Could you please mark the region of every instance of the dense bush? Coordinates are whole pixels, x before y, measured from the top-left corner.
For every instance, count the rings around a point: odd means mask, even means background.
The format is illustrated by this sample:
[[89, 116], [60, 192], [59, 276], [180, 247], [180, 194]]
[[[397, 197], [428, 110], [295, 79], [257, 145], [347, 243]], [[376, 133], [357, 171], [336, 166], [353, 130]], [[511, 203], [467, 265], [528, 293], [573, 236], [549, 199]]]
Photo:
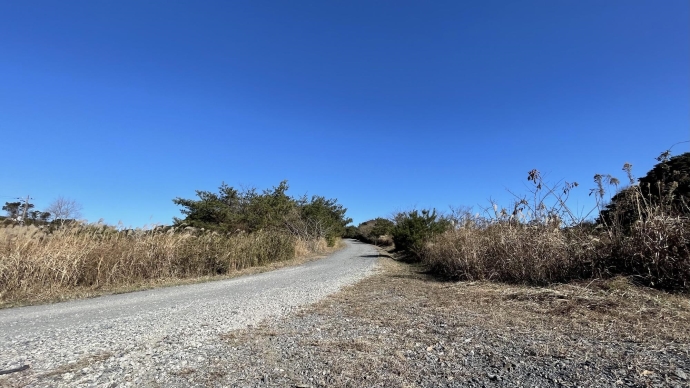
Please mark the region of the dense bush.
[[403, 250], [408, 252], [417, 257], [424, 247], [425, 243], [433, 237], [444, 232], [452, 226], [450, 220], [438, 216], [435, 209], [433, 210], [414, 210], [397, 214], [395, 218], [395, 225], [392, 229], [392, 238], [397, 250]]
[[224, 232], [246, 232], [250, 233], [262, 230], [285, 232], [301, 238], [324, 238], [333, 245], [336, 239], [345, 235], [346, 225], [352, 221], [345, 216], [346, 210], [335, 200], [319, 196], [294, 198], [286, 194], [289, 187], [286, 181], [282, 181], [278, 186], [260, 193], [255, 189], [239, 191], [223, 183], [220, 187], [218, 193], [196, 190], [198, 200], [177, 198], [172, 201], [182, 207], [181, 211], [186, 217], [174, 219], [174, 226], [188, 226]]
[[378, 218], [369, 220], [349, 229], [348, 233], [351, 238], [355, 238], [361, 241], [373, 244], [385, 246], [389, 246], [393, 244], [391, 234], [394, 227], [394, 223], [388, 219], [382, 218]]
[[356, 226], [352, 225], [348, 225], [345, 232], [344, 237], [347, 238], [357, 239], [359, 235], [359, 230]]

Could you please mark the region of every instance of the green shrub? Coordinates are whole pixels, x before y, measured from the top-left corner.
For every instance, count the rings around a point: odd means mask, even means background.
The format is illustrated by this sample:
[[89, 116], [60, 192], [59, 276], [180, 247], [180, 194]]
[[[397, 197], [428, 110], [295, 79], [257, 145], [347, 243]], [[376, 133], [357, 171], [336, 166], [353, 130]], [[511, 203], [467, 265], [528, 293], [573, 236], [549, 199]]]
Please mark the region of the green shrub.
[[352, 225], [350, 225], [346, 227], [346, 230], [344, 236], [346, 238], [351, 238], [355, 239], [358, 238], [359, 234], [359, 230], [356, 226]]
[[259, 193], [256, 189], [247, 189], [239, 191], [223, 183], [219, 188], [218, 193], [196, 190], [198, 199], [175, 198], [172, 202], [182, 207], [181, 212], [185, 218], [174, 218], [174, 226], [201, 228], [214, 231], [235, 233], [239, 231], [251, 233], [263, 230], [268, 230], [280, 233], [288, 233], [303, 239], [326, 238], [333, 242], [346, 233], [346, 225], [352, 221], [345, 216], [347, 210], [334, 199], [330, 199], [320, 196], [293, 198], [286, 193], [289, 188], [287, 181], [283, 181], [277, 186]]
[[387, 219], [379, 217], [362, 223], [352, 231], [354, 238], [364, 242], [379, 245], [381, 241], [385, 245], [390, 245], [387, 238], [381, 238], [385, 236], [390, 236], [395, 225], [393, 222]]
[[438, 216], [435, 209], [431, 210], [414, 210], [397, 214], [395, 218], [396, 222], [391, 232], [396, 249], [406, 251], [417, 258], [421, 252], [425, 243], [434, 236], [442, 233], [451, 228], [452, 224], [448, 219]]

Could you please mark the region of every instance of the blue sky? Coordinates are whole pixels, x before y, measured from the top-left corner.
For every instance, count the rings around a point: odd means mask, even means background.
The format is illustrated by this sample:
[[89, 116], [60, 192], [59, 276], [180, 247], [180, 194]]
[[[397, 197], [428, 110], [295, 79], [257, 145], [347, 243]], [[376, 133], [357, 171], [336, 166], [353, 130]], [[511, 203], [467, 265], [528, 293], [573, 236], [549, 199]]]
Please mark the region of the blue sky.
[[[340, 200], [356, 223], [414, 207], [485, 206], [489, 197], [507, 204], [511, 197], [506, 189], [524, 193], [527, 171], [538, 168], [551, 180], [579, 181], [572, 205], [578, 209], [592, 206], [587, 194], [595, 172], [624, 176], [620, 166], [629, 161], [640, 177], [652, 167], [659, 152], [690, 137], [690, 4], [686, 0], [458, 1], [68, 1], [0, 1], [0, 203], [30, 194], [39, 209], [60, 195], [82, 202], [86, 219], [135, 226], [169, 223], [180, 211], [171, 201], [176, 197], [193, 198], [195, 189], [214, 190], [221, 184], [268, 188], [287, 178], [293, 195], [316, 194]], [[674, 147], [674, 154], [689, 151], [688, 143]]]

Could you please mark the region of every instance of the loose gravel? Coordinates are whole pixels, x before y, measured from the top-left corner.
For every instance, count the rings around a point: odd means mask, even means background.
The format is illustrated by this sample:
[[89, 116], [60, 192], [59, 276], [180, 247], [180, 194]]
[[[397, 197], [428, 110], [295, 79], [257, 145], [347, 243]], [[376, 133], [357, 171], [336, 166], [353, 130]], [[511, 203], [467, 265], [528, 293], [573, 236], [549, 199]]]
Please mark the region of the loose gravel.
[[229, 348], [220, 336], [232, 331], [254, 325], [265, 319], [283, 316], [297, 308], [315, 302], [372, 273], [378, 258], [377, 250], [368, 245], [349, 240], [346, 248], [324, 259], [298, 266], [229, 280], [151, 290], [48, 305], [0, 310], [0, 370], [8, 370], [29, 365], [27, 370], [0, 376], [0, 386], [94, 386], [98, 387], [133, 386], [170, 386], [194, 370], [206, 370], [220, 361]]
[[[372, 274], [375, 252], [355, 243], [356, 254], [328, 258], [346, 265], [333, 264], [343, 271], [359, 266], [348, 279], [361, 281], [308, 305], [283, 310], [277, 305], [265, 306], [272, 312], [251, 314], [265, 318], [261, 323], [228, 319], [222, 314], [205, 316], [209, 306], [197, 310], [201, 317], [172, 317], [180, 326], [177, 331], [169, 328], [164, 315], [157, 315], [160, 330], [146, 318], [129, 322], [130, 329], [119, 328], [122, 338], [95, 335], [103, 330], [83, 326], [71, 334], [87, 333], [89, 340], [63, 340], [64, 348], [49, 337], [33, 340], [33, 358], [47, 351], [69, 353], [71, 359], [55, 358], [50, 369], [34, 360], [34, 368], [0, 379], [8, 386], [265, 387], [424, 387], [690, 387], [690, 298], [637, 287], [623, 280], [604, 281], [539, 288], [481, 282], [441, 282], [425, 274], [423, 267], [405, 264], [386, 257], [379, 259]], [[262, 294], [261, 287], [274, 287], [284, 276], [259, 285], [252, 294]], [[103, 344], [107, 337], [110, 345], [76, 352], [90, 342]], [[136, 325], [149, 325], [147, 330], [156, 334], [147, 337], [136, 330]], [[20, 339], [15, 339], [13, 347], [29, 349]], [[313, 278], [300, 286], [309, 290]], [[53, 346], [38, 346], [45, 341]]]
[[223, 336], [228, 348], [221, 359], [207, 368], [194, 369], [174, 382], [173, 386], [282, 387], [657, 387], [688, 387], [690, 370], [690, 303], [687, 296], [675, 296], [615, 283], [559, 285], [550, 288], [537, 288], [488, 283], [450, 283], [440, 282], [424, 274], [422, 269], [382, 258], [379, 273], [285, 319], [269, 319], [257, 328], [230, 332]]

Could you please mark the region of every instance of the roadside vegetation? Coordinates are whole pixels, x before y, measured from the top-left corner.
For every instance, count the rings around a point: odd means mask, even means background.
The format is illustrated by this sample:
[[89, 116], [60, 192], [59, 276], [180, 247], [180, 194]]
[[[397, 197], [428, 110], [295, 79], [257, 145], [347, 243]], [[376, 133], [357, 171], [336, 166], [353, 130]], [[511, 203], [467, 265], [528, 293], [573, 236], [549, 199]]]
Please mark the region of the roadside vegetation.
[[346, 232], [346, 237], [357, 239], [364, 242], [381, 246], [392, 246], [393, 244], [391, 233], [395, 225], [394, 222], [385, 218], [377, 218], [365, 222], [356, 227], [354, 226], [348, 226]]
[[589, 194], [596, 198], [597, 207], [588, 214], [579, 214], [567, 203], [571, 192], [579, 186], [576, 182], [547, 183], [536, 169], [527, 174], [532, 189], [525, 195], [515, 195], [515, 201], [507, 207], [492, 203], [480, 213], [473, 213], [467, 209], [458, 209], [447, 215], [438, 215], [435, 210], [417, 210], [397, 213], [386, 227], [385, 235], [378, 235], [380, 219], [370, 221], [347, 233], [365, 241], [392, 240], [398, 250], [404, 252], [407, 259], [425, 264], [433, 273], [449, 279], [497, 281], [541, 286], [587, 279], [607, 279], [623, 276], [633, 283], [671, 291], [690, 292], [690, 152], [672, 157], [668, 151], [660, 155], [654, 168], [638, 180], [634, 178], [631, 164], [624, 165], [628, 185], [621, 188], [620, 180], [610, 175], [598, 174], [593, 177], [595, 186]]
[[6, 221], [0, 232], [0, 307], [32, 302], [70, 298], [76, 295], [87, 295], [143, 285], [153, 285], [178, 280], [226, 276], [248, 268], [268, 265], [327, 252], [337, 247], [349, 220], [345, 216], [346, 210], [333, 199], [315, 196], [310, 199], [287, 196], [288, 182], [281, 182], [279, 186], [259, 193], [254, 189], [239, 191], [223, 184], [218, 193], [198, 191], [196, 200], [176, 198], [174, 202], [182, 207], [183, 218], [175, 218], [173, 226], [160, 226], [149, 229], [124, 229], [102, 224], [87, 224], [58, 221], [23, 225]]
[[177, 198], [172, 201], [183, 208], [181, 211], [185, 218], [174, 218], [174, 227], [188, 227], [227, 233], [251, 233], [263, 230], [278, 233], [287, 233], [304, 239], [323, 238], [327, 240], [329, 246], [333, 246], [338, 238], [342, 237], [346, 231], [346, 227], [352, 220], [345, 216], [346, 210], [336, 200], [318, 196], [294, 198], [286, 194], [289, 187], [287, 181], [283, 181], [278, 186], [259, 192], [254, 188], [238, 190], [223, 183], [217, 193], [205, 191], [196, 191], [198, 199]]

